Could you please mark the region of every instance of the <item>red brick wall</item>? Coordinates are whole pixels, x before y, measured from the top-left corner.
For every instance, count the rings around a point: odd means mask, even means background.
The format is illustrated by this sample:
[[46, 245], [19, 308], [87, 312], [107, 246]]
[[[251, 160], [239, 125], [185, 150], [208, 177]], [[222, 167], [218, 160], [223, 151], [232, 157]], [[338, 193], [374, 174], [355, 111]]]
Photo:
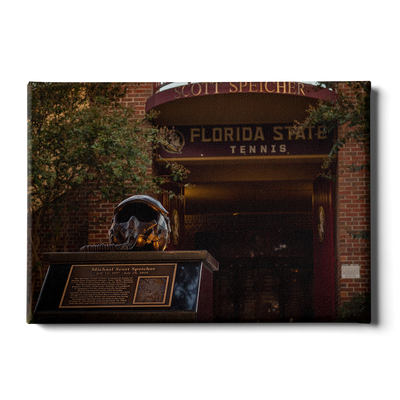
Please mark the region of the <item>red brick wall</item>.
[[108, 231], [111, 226], [111, 220], [114, 214], [114, 207], [120, 203], [115, 204], [107, 202], [105, 202], [98, 205], [96, 209], [92, 210], [89, 214], [89, 219], [90, 223], [88, 233], [88, 244], [93, 245], [104, 243], [109, 243], [108, 235]]
[[[363, 292], [370, 292], [371, 276], [370, 271], [371, 267], [370, 258], [370, 240], [362, 239], [354, 239], [350, 234], [351, 232], [370, 231], [370, 186], [369, 188], [370, 176], [369, 171], [351, 172], [345, 167], [354, 163], [365, 163], [369, 161], [369, 156], [357, 143], [348, 142], [339, 153], [338, 160], [338, 171], [339, 175], [337, 188], [336, 233], [337, 242], [336, 245], [337, 268], [336, 272], [337, 292], [337, 304], [339, 305], [346, 301], [350, 301], [353, 296]], [[343, 264], [360, 264], [360, 279], [341, 279], [341, 268]], [[350, 128], [346, 126], [341, 126], [338, 131], [339, 136], [344, 135]]]
[[152, 87], [153, 84], [148, 82], [142, 82], [138, 83], [133, 83], [129, 84], [128, 88], [127, 93], [124, 99], [121, 103], [125, 106], [134, 105], [136, 112], [139, 117], [143, 117], [145, 113], [145, 104], [147, 99], [151, 96], [153, 92]]

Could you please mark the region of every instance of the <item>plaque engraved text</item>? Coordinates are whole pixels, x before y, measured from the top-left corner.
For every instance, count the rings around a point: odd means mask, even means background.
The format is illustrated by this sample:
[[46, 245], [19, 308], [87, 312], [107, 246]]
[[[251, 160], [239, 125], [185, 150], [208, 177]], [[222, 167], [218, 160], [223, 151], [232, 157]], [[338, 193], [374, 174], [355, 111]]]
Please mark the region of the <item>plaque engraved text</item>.
[[176, 271], [176, 264], [155, 264], [151, 265], [72, 265], [60, 304], [58, 308], [80, 308], [103, 307], [169, 307], [171, 302]]

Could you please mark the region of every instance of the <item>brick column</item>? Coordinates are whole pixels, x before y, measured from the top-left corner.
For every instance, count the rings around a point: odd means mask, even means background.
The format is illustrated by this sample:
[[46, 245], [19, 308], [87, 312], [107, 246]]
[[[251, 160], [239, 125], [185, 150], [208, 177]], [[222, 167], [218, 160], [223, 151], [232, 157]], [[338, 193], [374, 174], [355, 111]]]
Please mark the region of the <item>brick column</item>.
[[[336, 273], [337, 293], [337, 305], [339, 306], [344, 302], [350, 301], [353, 296], [365, 292], [370, 292], [370, 239], [357, 239], [352, 237], [351, 232], [370, 231], [370, 175], [369, 171], [350, 172], [346, 167], [354, 163], [361, 164], [369, 161], [369, 157], [357, 143], [348, 142], [339, 153], [338, 160], [338, 171], [339, 175], [337, 189], [337, 196], [336, 235], [337, 241], [336, 245], [337, 269]], [[345, 279], [341, 278], [342, 264], [360, 264], [360, 279]], [[338, 131], [339, 137], [345, 134], [350, 128], [346, 126], [341, 126]]]

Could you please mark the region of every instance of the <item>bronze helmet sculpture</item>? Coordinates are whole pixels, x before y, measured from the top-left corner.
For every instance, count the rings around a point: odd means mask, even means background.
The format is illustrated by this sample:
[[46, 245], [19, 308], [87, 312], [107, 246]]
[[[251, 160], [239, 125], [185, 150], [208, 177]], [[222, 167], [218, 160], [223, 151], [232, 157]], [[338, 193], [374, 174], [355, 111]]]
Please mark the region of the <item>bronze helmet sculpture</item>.
[[169, 241], [171, 229], [167, 210], [162, 206], [160, 202], [149, 196], [145, 195], [136, 195], [124, 200], [115, 208], [111, 226], [109, 230], [109, 238], [110, 244], [90, 245], [81, 247], [81, 251], [114, 251], [125, 250], [130, 251], [134, 250], [149, 251], [164, 251]]

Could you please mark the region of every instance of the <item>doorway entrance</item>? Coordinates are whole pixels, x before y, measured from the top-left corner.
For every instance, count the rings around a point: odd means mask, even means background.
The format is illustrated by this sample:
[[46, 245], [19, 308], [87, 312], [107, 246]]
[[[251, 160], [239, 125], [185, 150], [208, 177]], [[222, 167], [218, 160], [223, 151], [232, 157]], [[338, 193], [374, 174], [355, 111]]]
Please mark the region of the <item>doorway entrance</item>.
[[207, 250], [220, 262], [220, 269], [214, 276], [214, 321], [219, 322], [309, 321], [314, 319], [313, 288], [314, 279], [313, 244], [313, 180], [320, 170], [320, 160], [310, 158], [282, 159], [236, 160], [211, 161], [187, 165], [190, 170], [192, 186], [186, 189], [185, 217], [186, 249]]
[[278, 322], [301, 321], [312, 321], [314, 316], [312, 305], [312, 297], [313, 275], [309, 264], [298, 263], [294, 260], [269, 259], [259, 260], [223, 260], [221, 271], [215, 282], [215, 293], [216, 297], [214, 313], [216, 322]]

